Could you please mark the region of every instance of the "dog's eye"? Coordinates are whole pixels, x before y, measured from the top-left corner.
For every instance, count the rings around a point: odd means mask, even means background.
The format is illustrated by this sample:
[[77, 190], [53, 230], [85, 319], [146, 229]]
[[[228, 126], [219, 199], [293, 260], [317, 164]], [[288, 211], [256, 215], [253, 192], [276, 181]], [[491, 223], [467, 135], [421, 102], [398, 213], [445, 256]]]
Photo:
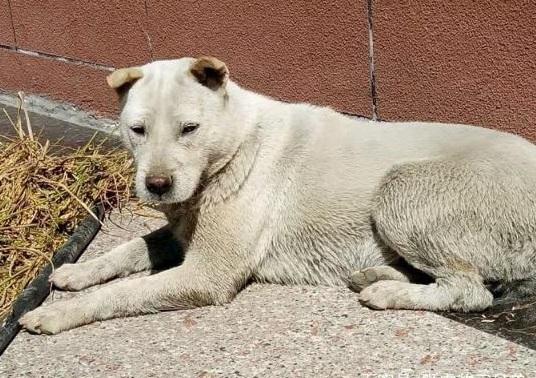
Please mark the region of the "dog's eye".
[[135, 134], [142, 136], [145, 135], [145, 127], [141, 125], [135, 125], [130, 128]]
[[189, 122], [185, 123], [184, 122], [181, 132], [182, 135], [188, 134], [193, 132], [199, 127], [199, 123]]

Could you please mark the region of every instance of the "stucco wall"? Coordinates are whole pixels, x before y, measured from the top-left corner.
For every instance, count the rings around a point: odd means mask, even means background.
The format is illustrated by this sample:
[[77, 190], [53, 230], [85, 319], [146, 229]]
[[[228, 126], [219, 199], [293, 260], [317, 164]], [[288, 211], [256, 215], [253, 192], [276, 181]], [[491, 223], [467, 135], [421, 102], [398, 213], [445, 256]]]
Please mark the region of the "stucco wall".
[[493, 126], [497, 128], [520, 133], [536, 141], [536, 2], [532, 0], [510, 0], [506, 1], [490, 0], [462, 1], [430, 0], [374, 0], [374, 50], [378, 113], [381, 118], [393, 120], [436, 120]]
[[[0, 14], [11, 15], [16, 43], [9, 39], [11, 34], [0, 35], [0, 44], [10, 45], [26, 51], [45, 53], [53, 56], [37, 58], [4, 48], [0, 50], [0, 59], [8, 68], [0, 73], [0, 88], [15, 90], [21, 88], [29, 92], [38, 92], [69, 101], [107, 114], [114, 113], [116, 107], [114, 94], [105, 88], [106, 68], [141, 64], [153, 59], [193, 56], [204, 54], [217, 56], [228, 64], [233, 79], [249, 88], [289, 101], [305, 101], [332, 106], [341, 111], [371, 117], [370, 90], [368, 75], [368, 44], [367, 9], [365, 1], [339, 0], [329, 6], [323, 1], [300, 0], [280, 3], [258, 0], [244, 2], [240, 0], [197, 1], [181, 0], [114, 1], [104, 0], [45, 1], [39, 0], [10, 0], [11, 7], [6, 1]], [[0, 17], [1, 29], [11, 29], [10, 17]], [[72, 61], [62, 62], [56, 57], [65, 57]]]
[[536, 141], [536, 2], [517, 0], [504, 1], [478, 0], [467, 2], [436, 0], [336, 0], [332, 1], [300, 0], [281, 2], [262, 0], [205, 0], [115, 0], [0, 0], [0, 89], [43, 94], [106, 115], [116, 115], [117, 107], [114, 93], [106, 88], [104, 78], [111, 68], [139, 64], [155, 59], [206, 54], [214, 55], [227, 62], [234, 80], [247, 87], [287, 101], [306, 101], [330, 106], [342, 112], [388, 120], [430, 120], [469, 123], [515, 131]]

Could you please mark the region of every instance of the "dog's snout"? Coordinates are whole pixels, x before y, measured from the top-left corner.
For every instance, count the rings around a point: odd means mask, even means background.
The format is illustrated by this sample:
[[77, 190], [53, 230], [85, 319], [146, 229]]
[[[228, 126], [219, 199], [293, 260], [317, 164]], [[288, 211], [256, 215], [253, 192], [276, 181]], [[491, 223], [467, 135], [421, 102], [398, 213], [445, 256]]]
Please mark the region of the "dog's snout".
[[147, 190], [152, 193], [159, 195], [161, 195], [169, 191], [172, 185], [172, 178], [169, 176], [147, 176], [145, 182]]

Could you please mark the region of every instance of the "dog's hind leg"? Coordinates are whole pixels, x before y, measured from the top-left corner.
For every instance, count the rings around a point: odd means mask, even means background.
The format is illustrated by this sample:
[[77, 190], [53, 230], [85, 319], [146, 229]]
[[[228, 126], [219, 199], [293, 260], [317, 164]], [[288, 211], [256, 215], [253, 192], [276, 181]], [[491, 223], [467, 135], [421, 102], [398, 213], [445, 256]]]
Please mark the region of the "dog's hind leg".
[[386, 280], [391, 281], [408, 282], [428, 283], [430, 278], [423, 273], [418, 271], [404, 262], [400, 262], [393, 265], [384, 265], [368, 267], [355, 272], [350, 276], [349, 283], [349, 288], [356, 292], [360, 292], [365, 288], [377, 282]]
[[353, 291], [358, 292], [378, 281], [389, 281], [410, 282], [410, 278], [402, 272], [391, 266], [385, 265], [370, 267], [353, 273], [350, 278], [349, 286]]
[[529, 185], [522, 181], [516, 182], [509, 176], [502, 176], [507, 169], [503, 167], [499, 169], [479, 161], [437, 160], [409, 163], [393, 168], [387, 175], [378, 189], [373, 217], [378, 234], [384, 242], [410, 265], [432, 277], [436, 281], [428, 285], [411, 284], [404, 279], [381, 280], [361, 290], [360, 299], [364, 305], [380, 309], [386, 308], [471, 311], [483, 310], [492, 304], [493, 296], [484, 284], [489, 281], [506, 282], [525, 278], [530, 273], [534, 258], [531, 233], [535, 223], [531, 210], [535, 206], [530, 200], [532, 193]]
[[451, 275], [436, 279], [435, 283], [426, 285], [390, 280], [384, 280], [376, 282], [362, 290], [359, 298], [362, 304], [375, 309], [419, 309], [436, 311], [443, 310], [474, 311], [483, 310], [492, 304], [493, 297], [483, 284], [481, 278], [477, 275], [453, 273]]
[[82, 263], [72, 264], [65, 264], [54, 271], [49, 280], [57, 287], [64, 290], [78, 291], [91, 286], [105, 282], [114, 278], [150, 269], [160, 269], [179, 264], [182, 260], [180, 245], [175, 240], [167, 225], [143, 237], [136, 238], [113, 249], [105, 255]]

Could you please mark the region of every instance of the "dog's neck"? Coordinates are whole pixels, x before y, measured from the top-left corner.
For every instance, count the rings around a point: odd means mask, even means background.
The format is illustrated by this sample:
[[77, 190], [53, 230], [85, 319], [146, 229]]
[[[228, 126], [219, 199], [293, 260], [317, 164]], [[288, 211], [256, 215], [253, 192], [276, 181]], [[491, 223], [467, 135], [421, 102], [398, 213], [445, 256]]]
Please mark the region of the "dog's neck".
[[207, 208], [229, 199], [234, 195], [236, 195], [247, 180], [255, 165], [257, 154], [260, 148], [260, 144], [255, 133], [251, 133], [248, 137], [238, 148], [235, 153], [227, 163], [213, 175], [203, 180], [199, 193], [197, 206], [201, 208]]
[[253, 109], [258, 108], [251, 103], [263, 100], [251, 95], [252, 93], [239, 87], [235, 83], [230, 83], [228, 102], [227, 106], [233, 107], [232, 113], [236, 115], [233, 121], [237, 130], [237, 138], [240, 142], [236, 146], [233, 152], [226, 157], [214, 162], [209, 170], [203, 176], [196, 194], [188, 202], [187, 207], [201, 209], [208, 208], [227, 200], [237, 193], [247, 180], [255, 165], [257, 154], [260, 148], [260, 141], [256, 124], [257, 114]]

